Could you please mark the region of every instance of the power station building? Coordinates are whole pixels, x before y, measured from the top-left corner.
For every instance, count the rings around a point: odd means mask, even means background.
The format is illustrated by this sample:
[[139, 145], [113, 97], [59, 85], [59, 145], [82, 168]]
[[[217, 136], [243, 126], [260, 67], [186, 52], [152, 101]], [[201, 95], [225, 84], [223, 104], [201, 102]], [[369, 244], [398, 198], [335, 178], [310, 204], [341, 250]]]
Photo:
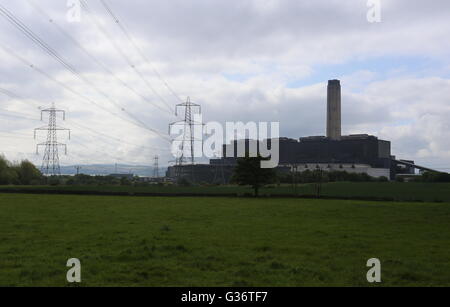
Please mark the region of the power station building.
[[[341, 135], [341, 86], [339, 80], [329, 80], [327, 91], [327, 109], [326, 136], [318, 136], [302, 137], [298, 139], [284, 138], [279, 138], [279, 171], [301, 171], [320, 169], [324, 171], [346, 171], [350, 173], [365, 173], [375, 178], [386, 177], [392, 180], [399, 174], [414, 174], [416, 169], [434, 171], [429, 169], [415, 165], [413, 160], [398, 160], [392, 155], [390, 141], [379, 139], [375, 136], [365, 134], [351, 135]], [[169, 167], [167, 175], [173, 178], [177, 172], [179, 176], [193, 178], [198, 182], [220, 183], [229, 181], [238, 159], [237, 154], [238, 143], [245, 142], [245, 152], [250, 152], [250, 142], [257, 142], [253, 140], [235, 140], [234, 144], [224, 145], [223, 150], [223, 157], [219, 159], [212, 159], [208, 165], [190, 165]], [[226, 152], [234, 152], [233, 156], [227, 156]], [[234, 146], [228, 151], [227, 146]]]

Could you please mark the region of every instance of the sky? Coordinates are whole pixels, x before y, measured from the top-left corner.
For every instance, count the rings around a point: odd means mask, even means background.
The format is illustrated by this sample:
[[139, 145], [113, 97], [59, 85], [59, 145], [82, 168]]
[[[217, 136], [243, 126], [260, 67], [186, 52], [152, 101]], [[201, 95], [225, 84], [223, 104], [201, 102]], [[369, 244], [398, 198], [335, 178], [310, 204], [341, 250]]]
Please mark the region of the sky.
[[[367, 17], [370, 7], [367, 0], [227, 0], [102, 0], [118, 20], [112, 18], [100, 0], [86, 0], [88, 10], [82, 9], [77, 20], [78, 0], [0, 0], [1, 10], [19, 21], [40, 40], [34, 42], [0, 13], [0, 151], [10, 160], [28, 159], [40, 165], [42, 150], [36, 156], [36, 144], [45, 141], [46, 133], [39, 130], [35, 141], [32, 130], [46, 125], [46, 114], [40, 122], [40, 111], [53, 104], [66, 111], [66, 121], [58, 116], [58, 126], [71, 128], [71, 140], [63, 130], [58, 133], [59, 140], [68, 145], [68, 154], [60, 153], [61, 165], [104, 163], [152, 164], [155, 155], [160, 155], [160, 165], [166, 165], [172, 160], [168, 124], [181, 119], [174, 114], [175, 105], [189, 98], [202, 107], [204, 121], [233, 122], [279, 121], [281, 136], [294, 138], [313, 135], [324, 135], [326, 127], [326, 88], [328, 79], [340, 79], [342, 87], [342, 112], [343, 134], [367, 133], [392, 142], [392, 152], [397, 158], [413, 160], [418, 164], [450, 172], [450, 4], [449, 0], [380, 0], [380, 22], [369, 22]], [[39, 45], [44, 44], [52, 50], [47, 54]]]

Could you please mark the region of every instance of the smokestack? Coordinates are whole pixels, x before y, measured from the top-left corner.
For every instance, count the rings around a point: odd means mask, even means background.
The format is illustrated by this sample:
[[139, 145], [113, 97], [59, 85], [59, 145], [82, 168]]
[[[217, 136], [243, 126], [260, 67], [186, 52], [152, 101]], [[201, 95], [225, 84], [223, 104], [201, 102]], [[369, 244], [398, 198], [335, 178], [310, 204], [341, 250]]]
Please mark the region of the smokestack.
[[339, 80], [328, 80], [327, 101], [327, 137], [331, 139], [336, 140], [340, 139], [341, 135], [341, 86]]

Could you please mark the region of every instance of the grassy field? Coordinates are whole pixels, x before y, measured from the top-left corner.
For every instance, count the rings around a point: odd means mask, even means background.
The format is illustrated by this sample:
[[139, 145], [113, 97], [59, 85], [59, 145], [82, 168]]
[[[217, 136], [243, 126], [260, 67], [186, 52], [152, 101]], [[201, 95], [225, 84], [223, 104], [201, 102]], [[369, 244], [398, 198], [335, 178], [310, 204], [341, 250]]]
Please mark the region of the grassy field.
[[391, 198], [398, 201], [425, 201], [432, 202], [439, 201], [450, 202], [450, 183], [417, 183], [411, 182], [407, 183], [389, 182], [359, 183], [337, 182], [324, 185], [323, 191], [323, 195], [333, 197], [372, 197]]
[[369, 258], [380, 258], [382, 265], [382, 286], [415, 286], [450, 285], [450, 203], [397, 203], [339, 200], [209, 198], [155, 197], [143, 198], [133, 197], [0, 194], [0, 286], [65, 286], [66, 262], [68, 258], [80, 258], [82, 265], [82, 286], [316, 286], [368, 286], [366, 279], [366, 263]]
[[[363, 182], [359, 183], [351, 182], [338, 182], [332, 183], [322, 184], [322, 195], [328, 197], [353, 198], [379, 198], [388, 200], [403, 201], [423, 201], [432, 202], [441, 201], [450, 202], [450, 183], [409, 183], [387, 182]], [[122, 186], [0, 186], [0, 192], [5, 191], [25, 191], [33, 190], [37, 191], [50, 190], [67, 191], [65, 192], [83, 191], [109, 193], [160, 193], [165, 194], [188, 193], [207, 195], [221, 194], [238, 195], [251, 194], [252, 190], [248, 187], [236, 186], [194, 186], [190, 187], [168, 186], [164, 187], [156, 186], [144, 187]], [[316, 194], [316, 184], [299, 184], [295, 190], [292, 185], [283, 185], [263, 188], [260, 194], [273, 196], [282, 195], [307, 195], [311, 196]]]

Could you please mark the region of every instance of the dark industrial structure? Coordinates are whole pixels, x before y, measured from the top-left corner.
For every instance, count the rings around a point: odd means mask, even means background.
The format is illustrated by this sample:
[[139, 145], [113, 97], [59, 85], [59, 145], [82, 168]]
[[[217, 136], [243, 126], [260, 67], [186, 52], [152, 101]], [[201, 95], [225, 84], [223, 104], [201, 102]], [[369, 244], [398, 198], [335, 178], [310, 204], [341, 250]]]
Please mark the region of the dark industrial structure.
[[[339, 80], [330, 80], [328, 84], [327, 113], [327, 136], [318, 136], [302, 137], [298, 139], [286, 138], [279, 138], [279, 171], [293, 171], [300, 172], [310, 169], [321, 169], [325, 171], [346, 171], [352, 173], [365, 173], [373, 177], [386, 177], [392, 180], [399, 174], [414, 174], [416, 169], [428, 171], [434, 171], [427, 168], [415, 165], [414, 161], [406, 160], [398, 160], [392, 155], [390, 141], [379, 139], [375, 136], [364, 134], [341, 136], [341, 86]], [[224, 145], [223, 150], [223, 158], [210, 160], [210, 164], [196, 165], [181, 167], [169, 167], [167, 176], [173, 178], [177, 173], [196, 182], [225, 183], [229, 181], [238, 159], [237, 154], [238, 143], [245, 147], [246, 154], [250, 149], [250, 142], [257, 142], [253, 140], [235, 140], [234, 144]], [[233, 156], [227, 156], [227, 152], [234, 152]], [[234, 146], [228, 151], [226, 146]]]

